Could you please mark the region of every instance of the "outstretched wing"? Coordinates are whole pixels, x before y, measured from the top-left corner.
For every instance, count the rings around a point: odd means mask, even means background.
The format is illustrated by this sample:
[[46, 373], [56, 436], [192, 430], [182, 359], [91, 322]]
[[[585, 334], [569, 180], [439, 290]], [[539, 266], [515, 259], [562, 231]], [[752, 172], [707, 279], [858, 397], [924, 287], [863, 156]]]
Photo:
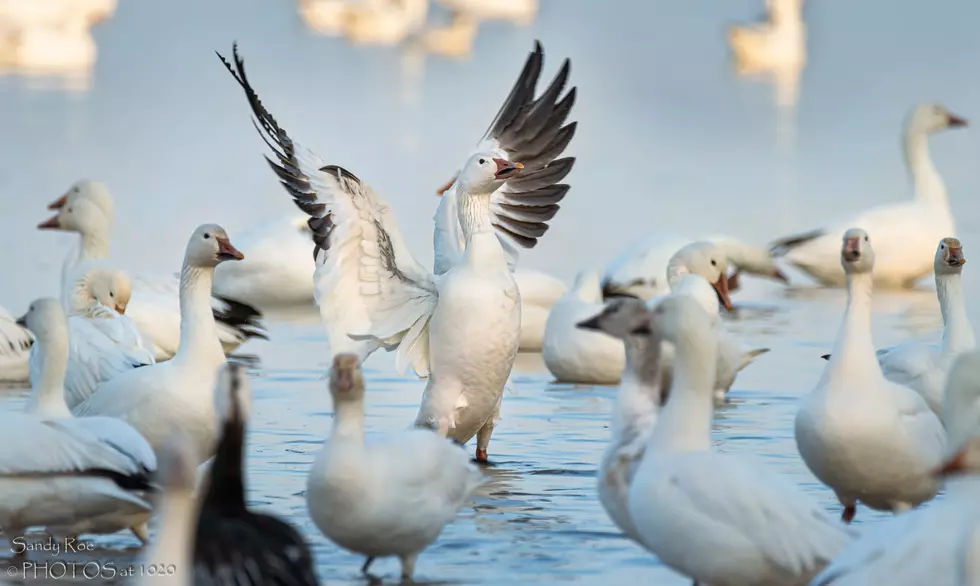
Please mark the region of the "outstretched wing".
[[236, 45], [233, 49], [234, 66], [218, 53], [224, 64], [245, 92], [254, 116], [253, 123], [275, 157], [266, 159], [297, 206], [309, 216], [308, 224], [313, 233], [316, 267], [314, 275], [315, 295], [326, 329], [332, 353], [355, 352], [362, 360], [379, 347], [399, 351], [399, 369], [410, 363], [421, 376], [428, 375], [427, 322], [438, 299], [432, 274], [416, 261], [405, 245], [389, 207], [372, 189], [349, 171], [339, 166], [326, 164], [318, 155], [296, 143], [265, 108], [249, 83]]
[[[562, 95], [570, 72], [570, 62], [567, 58], [552, 82], [539, 97], [535, 98], [536, 88], [543, 64], [543, 49], [537, 41], [534, 52], [530, 53], [515, 84], [474, 152], [494, 152], [501, 158], [524, 164], [522, 172], [510, 179], [493, 194], [491, 201], [492, 223], [507, 254], [511, 268], [516, 264], [519, 248], [533, 248], [549, 228], [548, 222], [559, 212], [559, 204], [571, 187], [561, 182], [572, 169], [574, 158], [559, 158], [574, 136], [578, 122], [566, 123], [576, 98], [576, 87]], [[435, 217], [435, 274], [443, 274], [461, 258], [464, 243], [457, 213], [457, 181], [444, 193]]]

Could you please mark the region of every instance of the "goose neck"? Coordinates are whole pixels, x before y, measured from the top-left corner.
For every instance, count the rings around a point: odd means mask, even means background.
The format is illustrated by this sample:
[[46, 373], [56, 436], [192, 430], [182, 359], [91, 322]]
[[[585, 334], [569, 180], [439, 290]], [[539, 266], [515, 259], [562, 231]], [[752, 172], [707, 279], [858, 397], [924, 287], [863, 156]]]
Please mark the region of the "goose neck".
[[710, 330], [702, 332], [688, 331], [675, 342], [674, 373], [669, 398], [650, 440], [652, 447], [681, 451], [701, 451], [710, 449], [710, 433], [713, 410], [713, 388], [716, 375], [716, 361], [717, 343]]
[[186, 568], [193, 564], [192, 553], [193, 538], [196, 531], [197, 511], [198, 507], [193, 494], [187, 490], [180, 490], [173, 493], [165, 493], [160, 506], [160, 527], [154, 548], [147, 558], [151, 563], [164, 563], [175, 568], [178, 573], [186, 573]]
[[913, 181], [916, 199], [921, 202], [946, 208], [948, 204], [946, 187], [932, 160], [929, 150], [927, 133], [917, 128], [911, 128], [906, 132], [905, 141], [905, 150], [906, 162]]
[[331, 438], [336, 439], [353, 440], [360, 443], [363, 442], [364, 434], [364, 409], [363, 400], [335, 402], [334, 409], [334, 424]]
[[207, 493], [203, 501], [208, 508], [220, 513], [240, 513], [246, 510], [244, 498], [245, 488], [242, 473], [243, 469], [245, 428], [242, 421], [229, 420], [224, 423], [210, 471], [210, 480]]
[[179, 291], [180, 315], [180, 338], [178, 351], [172, 360], [177, 364], [181, 364], [193, 361], [203, 361], [216, 366], [225, 361], [224, 353], [220, 343], [211, 305], [212, 286], [214, 271], [214, 267], [196, 267], [185, 263], [181, 273]]
[[63, 331], [59, 331], [59, 335], [50, 336], [50, 339], [38, 340], [32, 349], [32, 353], [36, 353], [35, 359], [39, 361], [40, 373], [37, 380], [32, 381], [32, 390], [28, 399], [26, 411], [47, 419], [71, 417], [65, 398], [64, 383], [67, 369], [69, 354], [69, 347], [66, 326]]
[[949, 275], [936, 275], [937, 293], [944, 323], [943, 344], [944, 351], [951, 353], [957, 353], [975, 348], [975, 337], [966, 311], [962, 288], [962, 281], [959, 273]]
[[616, 404], [613, 414], [612, 427], [613, 437], [625, 443], [641, 434], [654, 424], [661, 400], [660, 348], [661, 340], [648, 336], [631, 336], [625, 340], [626, 358], [626, 367], [622, 376]]
[[825, 369], [822, 383], [832, 388], [842, 388], [845, 382], [879, 380], [883, 378], [878, 362], [871, 335], [871, 327], [872, 273], [848, 273], [847, 278], [847, 305], [829, 363]]
[[485, 233], [492, 233], [490, 202], [492, 194], [480, 194], [467, 192], [465, 187], [459, 191], [458, 202], [458, 215], [463, 234], [468, 242], [474, 234]]
[[78, 256], [79, 261], [107, 259], [109, 255], [109, 249], [108, 230], [101, 226], [100, 229], [87, 230], [80, 233], [80, 246]]

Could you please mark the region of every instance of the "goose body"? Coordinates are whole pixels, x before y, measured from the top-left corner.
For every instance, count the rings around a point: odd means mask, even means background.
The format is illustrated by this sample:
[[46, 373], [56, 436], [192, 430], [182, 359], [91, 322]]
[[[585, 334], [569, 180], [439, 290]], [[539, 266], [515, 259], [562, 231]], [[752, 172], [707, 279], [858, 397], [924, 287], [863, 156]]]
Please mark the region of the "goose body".
[[890, 288], [910, 288], [932, 270], [934, 246], [943, 238], [955, 236], [955, 225], [950, 211], [945, 184], [934, 166], [928, 151], [928, 136], [944, 129], [966, 126], [966, 121], [950, 113], [941, 105], [921, 104], [913, 110], [905, 128], [905, 156], [914, 184], [915, 197], [912, 201], [893, 204], [872, 209], [829, 227], [784, 238], [773, 243], [774, 254], [785, 256], [786, 261], [825, 286], [841, 286], [845, 284], [845, 275], [838, 262], [839, 244], [844, 232], [852, 227], [861, 228], [876, 239], [878, 250], [874, 274], [874, 286]]
[[389, 46], [401, 42], [409, 35], [419, 30], [424, 26], [428, 10], [428, 0], [406, 0], [388, 1], [367, 0], [360, 2], [347, 4], [343, 19], [343, 32], [351, 43]]
[[625, 295], [637, 297], [644, 300], [669, 293], [670, 289], [667, 268], [674, 255], [684, 247], [695, 242], [709, 242], [720, 248], [726, 256], [727, 262], [734, 270], [733, 278], [729, 284], [731, 290], [737, 281], [736, 275], [743, 272], [775, 279], [786, 282], [786, 278], [776, 265], [771, 255], [766, 249], [725, 236], [716, 236], [700, 241], [670, 234], [658, 233], [625, 249], [606, 266], [602, 279], [602, 289], [605, 297]]
[[29, 526], [45, 526], [50, 532], [71, 535], [82, 533], [109, 533], [128, 528], [144, 543], [148, 540], [147, 524], [151, 510], [147, 499], [151, 477], [156, 469], [156, 459], [145, 439], [125, 422], [107, 417], [73, 418], [65, 402], [64, 381], [69, 358], [69, 332], [67, 320], [58, 300], [42, 299], [33, 302], [21, 322], [35, 334], [37, 341], [32, 351], [38, 368], [25, 414], [5, 414], [1, 426], [8, 442], [19, 433], [31, 440], [31, 458], [17, 463], [17, 450], [0, 456], [0, 487], [4, 495], [0, 523], [7, 535], [18, 535]]
[[477, 434], [476, 458], [483, 461], [520, 340], [521, 298], [512, 272], [519, 247], [533, 247], [546, 230], [569, 186], [559, 183], [571, 169], [574, 159], [557, 159], [574, 135], [575, 123], [564, 125], [575, 99], [575, 88], [562, 97], [570, 69], [567, 60], [549, 87], [535, 99], [535, 88], [544, 58], [540, 43], [527, 59], [518, 81], [479, 146], [440, 201], [435, 220], [435, 270], [430, 272], [413, 258], [403, 241], [389, 207], [368, 185], [346, 169], [329, 164], [294, 142], [263, 106], [246, 78], [243, 62], [235, 50], [233, 65], [221, 59], [245, 92], [261, 132], [275, 152], [277, 175], [299, 206], [309, 214], [316, 247], [315, 290], [332, 353], [351, 352], [363, 359], [380, 347], [395, 352], [398, 370], [410, 367], [428, 380], [415, 425], [434, 428], [441, 434], [464, 444]]
[[229, 364], [221, 371], [215, 391], [215, 411], [220, 432], [220, 440], [208, 473], [206, 488], [200, 504], [194, 542], [195, 583], [234, 585], [238, 586], [276, 584], [317, 585], [313, 557], [303, 537], [289, 524], [273, 516], [250, 511], [245, 502], [244, 459], [245, 430], [250, 408], [250, 393], [243, 369], [240, 365]]
[[401, 560], [403, 578], [411, 579], [418, 554], [435, 541], [446, 525], [452, 522], [474, 488], [482, 482], [482, 476], [477, 468], [469, 462], [465, 450], [429, 430], [415, 429], [404, 431], [382, 442], [366, 443], [364, 439], [364, 381], [355, 355], [341, 355], [334, 357], [330, 386], [334, 404], [334, 426], [315, 462], [308, 480], [306, 495], [309, 512], [315, 524], [329, 539], [344, 549], [368, 557], [362, 571], [366, 573], [375, 557], [397, 556]]
[[213, 408], [213, 393], [218, 369], [225, 361], [210, 304], [212, 279], [215, 265], [228, 260], [240, 260], [243, 256], [231, 244], [224, 229], [217, 225], [205, 224], [196, 229], [188, 242], [181, 274], [180, 296], [181, 316], [181, 341], [177, 354], [170, 360], [123, 373], [101, 384], [92, 395], [73, 409], [76, 416], [102, 415], [119, 418], [127, 422], [143, 435], [155, 450], [161, 449], [175, 428], [183, 429], [195, 452], [206, 460], [213, 454], [216, 430]]
[[853, 536], [789, 481], [749, 458], [712, 451], [710, 440], [715, 354], [711, 321], [694, 299], [680, 295], [663, 300], [653, 311], [652, 326], [676, 347], [674, 387], [651, 435], [629, 492], [629, 512], [642, 544], [668, 566], [700, 583], [716, 586], [804, 584], [847, 546]]
[[541, 351], [543, 346], [546, 324], [551, 309], [556, 302], [567, 292], [567, 288], [563, 282], [545, 273], [539, 271], [516, 269], [514, 274], [521, 300], [521, 319], [519, 351]]
[[23, 382], [29, 380], [29, 361], [30, 349], [34, 342], [34, 337], [27, 329], [17, 324], [6, 308], [0, 307], [0, 382]]
[[856, 586], [869, 584], [958, 586], [962, 584], [959, 574], [965, 567], [964, 548], [971, 532], [980, 526], [980, 457], [980, 444], [977, 440], [980, 425], [980, 353], [968, 350], [958, 358], [950, 373], [944, 395], [943, 419], [948, 422], [949, 446], [958, 446], [947, 456], [947, 463], [930, 473], [946, 475], [946, 498], [930, 506], [912, 511], [868, 528], [859, 539], [812, 581], [811, 586]]
[[522, 25], [530, 24], [534, 19], [538, 10], [538, 0], [439, 0], [442, 5], [455, 12], [463, 12], [470, 15], [477, 20], [509, 20]]
[[870, 332], [870, 312], [875, 254], [867, 233], [859, 229], [852, 229], [845, 233], [840, 261], [848, 275], [848, 304], [832, 355], [817, 386], [801, 400], [795, 423], [795, 438], [803, 460], [816, 477], [833, 490], [844, 507], [843, 518], [848, 522], [853, 518], [858, 500], [877, 510], [903, 511], [931, 499], [941, 486], [929, 472], [939, 465], [945, 448], [945, 432], [940, 421], [920, 395], [910, 388], [891, 382], [884, 377], [876, 359]]
[[766, 22], [751, 26], [731, 26], [728, 31], [728, 38], [738, 70], [742, 72], [752, 72], [790, 68], [802, 68], [806, 61], [806, 26], [802, 16], [803, 0], [767, 0], [768, 18]]
[[[55, 216], [40, 224], [38, 228], [73, 231], [80, 234], [79, 249], [66, 258], [62, 277], [63, 297], [66, 307], [72, 294], [73, 278], [83, 274], [93, 267], [113, 267], [109, 261], [109, 236], [114, 218], [114, 209], [111, 195], [103, 183], [80, 180], [66, 194], [47, 207], [56, 211]], [[128, 315], [136, 324], [145, 339], [153, 344], [154, 356], [157, 361], [169, 360], [177, 351], [180, 339], [179, 283], [171, 279], [132, 277], [132, 298], [128, 308]], [[211, 301], [215, 318], [219, 322], [218, 330], [222, 346], [228, 354], [250, 338], [265, 338], [264, 327], [260, 322], [261, 315], [255, 308], [229, 298], [216, 297]]]

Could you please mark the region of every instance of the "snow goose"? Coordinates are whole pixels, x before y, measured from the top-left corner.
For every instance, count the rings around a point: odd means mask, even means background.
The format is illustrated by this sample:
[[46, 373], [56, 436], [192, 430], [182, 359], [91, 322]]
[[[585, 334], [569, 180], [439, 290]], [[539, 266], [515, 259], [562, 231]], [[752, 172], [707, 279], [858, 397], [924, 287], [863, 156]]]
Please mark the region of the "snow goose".
[[[64, 385], [67, 405], [71, 408], [90, 396], [99, 384], [121, 373], [155, 362], [154, 354], [144, 342], [134, 322], [124, 315], [130, 296], [130, 279], [124, 272], [104, 267], [89, 267], [74, 284], [69, 302], [68, 330], [70, 334], [69, 359]], [[37, 350], [31, 350], [31, 380], [41, 375]]]
[[174, 428], [183, 429], [192, 441], [195, 452], [206, 460], [213, 454], [216, 429], [214, 417], [213, 395], [218, 369], [225, 361], [210, 303], [214, 267], [224, 261], [239, 260], [244, 256], [231, 243], [225, 230], [218, 225], [206, 224], [195, 229], [187, 244], [180, 281], [181, 337], [178, 352], [171, 360], [124, 372], [101, 384], [91, 396], [72, 410], [78, 416], [102, 415], [120, 418], [130, 424], [146, 438], [154, 450], [159, 450]]
[[314, 299], [313, 274], [315, 270], [315, 263], [312, 258], [313, 244], [312, 232], [307, 224], [307, 215], [297, 216], [293, 215], [280, 218], [258, 225], [235, 239], [241, 243], [240, 249], [247, 259], [240, 262], [220, 264], [215, 271], [213, 291], [217, 296], [235, 300], [260, 308], [312, 305]]
[[611, 520], [633, 541], [641, 544], [641, 539], [629, 515], [628, 502], [629, 489], [644, 453], [662, 401], [660, 363], [662, 340], [658, 332], [652, 329], [650, 312], [642, 301], [628, 298], [611, 303], [599, 314], [577, 324], [579, 328], [603, 333], [620, 341], [625, 346], [626, 364], [612, 416], [611, 441], [600, 462], [598, 485], [599, 499]]
[[223, 583], [222, 577], [239, 575], [236, 584], [267, 584], [280, 583], [317, 585], [312, 555], [302, 536], [290, 525], [275, 517], [249, 511], [245, 502], [244, 465], [244, 450], [246, 426], [251, 404], [250, 392], [242, 365], [230, 364], [222, 369], [215, 390], [215, 412], [221, 433], [215, 456], [210, 468], [206, 491], [201, 501], [197, 524], [194, 557], [196, 580], [211, 584]]
[[767, 0], [768, 21], [759, 25], [751, 26], [731, 26], [728, 31], [728, 38], [738, 70], [745, 73], [787, 68], [801, 69], [806, 63], [806, 25], [802, 17], [803, 0]]
[[602, 296], [598, 274], [594, 271], [583, 271], [577, 277], [572, 289], [554, 304], [547, 318], [542, 347], [542, 357], [549, 371], [558, 381], [588, 384], [613, 384], [619, 381], [625, 365], [625, 356], [622, 342], [606, 335], [576, 327], [580, 322], [599, 313], [603, 309]]
[[[66, 299], [70, 294], [73, 270], [84, 272], [88, 266], [105, 266], [109, 253], [109, 237], [114, 217], [113, 199], [103, 183], [82, 180], [71, 187], [67, 193], [49, 205], [57, 214], [39, 225], [40, 229], [64, 230], [78, 233], [80, 237], [77, 253], [70, 254], [64, 267], [62, 284]], [[152, 340], [156, 359], [160, 361], [169, 359], [177, 352], [180, 336], [180, 316], [177, 284], [169, 279], [135, 278], [133, 282], [133, 297], [129, 309], [129, 315], [147, 339]], [[267, 339], [260, 321], [261, 313], [253, 307], [226, 297], [216, 296], [212, 301], [215, 318], [219, 322], [218, 331], [222, 345], [229, 354], [250, 338]]]
[[575, 88], [561, 98], [571, 68], [567, 59], [549, 87], [535, 99], [535, 90], [544, 57], [539, 42], [528, 58], [518, 80], [475, 153], [468, 158], [458, 179], [441, 199], [435, 229], [436, 269], [433, 274], [417, 262], [407, 250], [388, 205], [366, 184], [344, 168], [325, 164], [317, 155], [295, 143], [262, 104], [245, 76], [243, 61], [234, 48], [234, 66], [218, 55], [244, 90], [261, 133], [276, 156], [270, 162], [287, 191], [309, 216], [316, 243], [316, 295], [333, 353], [354, 352], [362, 359], [380, 347], [396, 352], [396, 364], [401, 371], [410, 364], [420, 376], [429, 376], [416, 424], [429, 427], [463, 444], [477, 435], [476, 459], [485, 462], [492, 431], [498, 416], [504, 388], [518, 350], [520, 327], [520, 295], [511, 271], [519, 247], [530, 248], [543, 236], [570, 186], [559, 183], [571, 169], [574, 158], [557, 159], [574, 135], [576, 123], [564, 125], [574, 101]]
[[14, 319], [6, 309], [0, 306], [0, 382], [23, 382], [29, 380], [29, 357], [30, 349], [35, 340], [27, 329], [17, 324]]
[[[916, 341], [911, 341], [877, 351], [878, 361], [886, 378], [892, 381], [912, 388], [921, 394], [935, 413], [940, 414], [945, 378], [955, 359], [962, 352], [973, 349], [976, 345], [974, 333], [966, 312], [961, 280], [962, 266], [966, 262], [960, 241], [954, 238], [944, 238], [937, 247], [934, 265], [934, 271], [938, 298], [944, 322], [944, 331], [941, 345], [926, 344]], [[829, 359], [829, 354], [823, 357]]]
[[482, 474], [468, 459], [462, 448], [426, 429], [406, 430], [382, 442], [366, 444], [364, 438], [364, 380], [356, 354], [335, 355], [330, 374], [330, 386], [335, 420], [331, 433], [317, 457], [309, 476], [306, 494], [308, 509], [315, 524], [332, 541], [351, 552], [367, 556], [362, 571], [365, 575], [376, 557], [396, 556], [401, 560], [402, 578], [411, 579], [418, 554], [435, 541], [446, 525], [451, 523], [470, 494], [482, 481]]
[[980, 518], [980, 471], [975, 464], [969, 475], [954, 474], [960, 469], [968, 468], [980, 445], [980, 394], [980, 352], [969, 351], [959, 356], [950, 372], [943, 405], [944, 417], [948, 422], [949, 446], [954, 449], [940, 472], [948, 476], [945, 487], [947, 497], [928, 507], [912, 511], [871, 527], [812, 582], [813, 586], [854, 586], [872, 584], [957, 586], [957, 568], [963, 563], [958, 558], [960, 545], [967, 533], [976, 527]]
[[675, 347], [675, 383], [670, 396], [654, 427], [629, 491], [628, 512], [643, 545], [669, 567], [697, 581], [715, 586], [804, 584], [847, 545], [851, 538], [849, 531], [830, 518], [794, 484], [750, 458], [712, 451], [710, 438], [716, 342], [710, 320], [696, 300], [680, 295], [671, 295], [652, 311], [652, 327]]
[[912, 389], [886, 380], [878, 364], [871, 336], [870, 320], [873, 279], [876, 257], [867, 232], [855, 227], [845, 232], [839, 258], [847, 276], [847, 306], [830, 360], [815, 388], [801, 400], [795, 423], [795, 437], [800, 454], [812, 473], [835, 492], [843, 507], [842, 519], [849, 523], [853, 518], [859, 501], [874, 509], [900, 512], [933, 498], [939, 489], [939, 482], [929, 472], [938, 465], [945, 449], [945, 432], [940, 421], [922, 397]]
[[567, 288], [563, 282], [550, 275], [539, 271], [518, 269], [514, 271], [514, 277], [521, 297], [521, 318], [519, 351], [542, 351], [546, 321], [553, 305], [567, 292]]
[[[161, 446], [158, 481], [162, 489], [162, 497], [158, 506], [160, 520], [155, 542], [143, 559], [143, 566], [157, 568], [159, 572], [152, 575], [144, 574], [139, 582], [140, 586], [162, 585], [167, 586], [188, 586], [208, 583], [197, 577], [192, 569], [195, 549], [194, 529], [197, 518], [198, 504], [194, 491], [196, 479], [196, 469], [199, 456], [193, 452], [193, 442], [177, 431]], [[229, 583], [250, 583], [230, 580]]]
[[928, 136], [941, 130], [966, 126], [965, 120], [952, 114], [943, 106], [936, 104], [921, 104], [914, 109], [906, 124], [905, 133], [905, 159], [913, 179], [915, 196], [912, 201], [888, 205], [873, 209], [834, 226], [788, 237], [772, 243], [774, 254], [784, 256], [789, 263], [808, 274], [824, 286], [842, 286], [846, 275], [841, 271], [837, 257], [840, 238], [849, 227], [861, 228], [874, 235], [880, 254], [874, 275], [874, 285], [891, 288], [909, 288], [930, 272], [933, 266], [932, 252], [936, 242], [945, 237], [955, 235], [954, 222], [950, 211], [945, 184], [933, 164], [928, 149]]
[[[142, 492], [146, 487], [138, 478], [140, 474], [148, 478], [156, 468], [156, 460], [153, 452], [143, 437], [123, 421], [107, 417], [73, 418], [65, 401], [65, 376], [69, 366], [70, 328], [59, 302], [54, 299], [38, 299], [31, 304], [27, 313], [19, 321], [35, 335], [37, 341], [32, 349], [32, 390], [27, 403], [26, 412], [44, 420], [52, 420], [64, 430], [74, 435], [87, 437], [112, 447], [122, 457], [128, 459], [137, 478], [119, 485], [129, 491], [129, 497], [113, 506], [113, 500], [96, 500], [89, 510], [79, 505], [76, 513], [81, 517], [73, 524], [60, 526], [70, 535], [82, 533], [106, 533], [128, 528], [145, 544], [148, 540], [147, 522], [150, 514]], [[98, 486], [97, 490], [104, 491], [106, 487]]]
[[625, 249], [607, 265], [602, 278], [602, 289], [605, 297], [632, 296], [647, 300], [657, 295], [666, 294], [670, 289], [666, 274], [666, 269], [672, 257], [683, 247], [694, 242], [709, 242], [719, 247], [725, 255], [728, 263], [735, 270], [729, 279], [729, 291], [738, 288], [738, 275], [742, 272], [788, 282], [787, 278], [776, 265], [770, 253], [766, 249], [725, 236], [713, 237], [698, 241], [666, 234], [656, 234], [648, 239]]
[[343, 15], [342, 29], [347, 39], [354, 44], [366, 44], [386, 46], [396, 45], [408, 36], [424, 27], [428, 10], [428, 0], [398, 0], [381, 2], [358, 2], [348, 4]]

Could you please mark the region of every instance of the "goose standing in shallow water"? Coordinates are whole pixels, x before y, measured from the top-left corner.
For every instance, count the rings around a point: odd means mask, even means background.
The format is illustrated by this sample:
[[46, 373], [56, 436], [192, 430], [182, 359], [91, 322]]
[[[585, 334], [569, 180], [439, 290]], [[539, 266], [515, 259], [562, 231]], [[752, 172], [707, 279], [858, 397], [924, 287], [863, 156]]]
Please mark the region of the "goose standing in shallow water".
[[748, 457], [714, 452], [711, 447], [715, 337], [709, 318], [695, 300], [679, 294], [663, 300], [652, 312], [652, 327], [676, 348], [674, 388], [650, 436], [629, 492], [628, 511], [643, 545], [666, 565], [700, 583], [715, 586], [768, 586], [803, 585], [846, 546], [852, 537], [850, 531], [827, 516], [817, 504], [791, 482]]
[[980, 526], [980, 443], [980, 357], [980, 351], [967, 351], [958, 358], [950, 371], [944, 394], [943, 418], [947, 423], [950, 452], [945, 464], [930, 473], [946, 477], [945, 489], [946, 497], [929, 506], [906, 513], [867, 528], [859, 539], [812, 581], [811, 586], [862, 586], [876, 584], [895, 586], [960, 586], [958, 571], [963, 564], [961, 547], [969, 532]]
[[[144, 438], [125, 422], [107, 417], [73, 418], [65, 402], [64, 380], [69, 358], [69, 328], [60, 302], [54, 299], [40, 299], [33, 302], [20, 322], [36, 336], [33, 361], [38, 367], [24, 414], [5, 414], [0, 420], [5, 442], [19, 436], [18, 442], [0, 444], [7, 446], [7, 453], [0, 455], [0, 477], [11, 475], [0, 480], [0, 526], [8, 536], [22, 535], [22, 530], [30, 526], [43, 526], [54, 532], [69, 535], [84, 533], [109, 533], [128, 528], [145, 544], [148, 540], [147, 522], [151, 513], [145, 494], [151, 490], [150, 478], [157, 468], [154, 453]], [[25, 440], [32, 446], [27, 453], [21, 447]]]
[[[138, 328], [125, 314], [130, 297], [130, 279], [124, 272], [105, 267], [91, 267], [73, 284], [68, 311], [68, 325], [70, 342], [68, 366], [64, 382], [66, 403], [71, 409], [90, 396], [100, 384], [122, 373], [155, 362], [153, 351], [144, 344]], [[37, 352], [31, 352], [31, 380], [40, 376], [39, 365], [35, 359]]]
[[245, 503], [244, 462], [245, 431], [251, 405], [250, 392], [242, 365], [230, 364], [222, 369], [215, 391], [215, 411], [220, 432], [220, 439], [210, 470], [198, 517], [194, 550], [195, 580], [197, 584], [233, 584], [240, 585], [292, 584], [317, 585], [312, 555], [302, 536], [290, 525], [275, 517], [249, 511]]
[[409, 429], [379, 443], [364, 443], [364, 380], [355, 354], [335, 355], [330, 374], [330, 389], [333, 401], [335, 421], [331, 433], [317, 457], [309, 476], [306, 494], [308, 508], [313, 521], [328, 538], [345, 549], [368, 557], [361, 571], [365, 574], [376, 557], [397, 556], [401, 560], [402, 579], [411, 579], [418, 555], [438, 538], [444, 527], [454, 520], [458, 511], [483, 479], [478, 469], [470, 462], [462, 448], [426, 429]]
[[950, 113], [945, 107], [935, 104], [922, 104], [915, 108], [908, 120], [905, 131], [905, 158], [913, 180], [915, 197], [912, 201], [878, 207], [826, 229], [819, 229], [785, 238], [773, 243], [774, 254], [784, 256], [788, 262], [825, 286], [843, 286], [846, 280], [838, 259], [840, 238], [848, 228], [858, 227], [875, 236], [879, 254], [874, 275], [874, 286], [893, 288], [910, 288], [932, 270], [934, 245], [942, 238], [955, 235], [955, 228], [944, 182], [934, 166], [928, 151], [928, 136], [941, 130], [966, 126], [965, 120]]
[[210, 304], [212, 280], [215, 266], [225, 261], [240, 260], [244, 257], [231, 243], [225, 230], [218, 225], [206, 224], [197, 228], [188, 240], [180, 281], [181, 338], [177, 354], [170, 360], [123, 373], [100, 385], [92, 395], [72, 410], [78, 416], [104, 415], [123, 419], [143, 435], [155, 450], [159, 450], [175, 428], [183, 429], [194, 444], [195, 453], [207, 460], [214, 452], [216, 428], [213, 412], [213, 394], [218, 368], [226, 363]]
[[[106, 266], [109, 255], [109, 239], [114, 217], [114, 208], [111, 196], [103, 183], [90, 181], [79, 181], [64, 195], [50, 204], [48, 208], [56, 211], [55, 216], [40, 224], [39, 228], [77, 232], [80, 237], [79, 248], [66, 259], [62, 274], [63, 298], [67, 305], [73, 283], [92, 266]], [[156, 361], [169, 360], [177, 351], [180, 338], [179, 292], [177, 284], [170, 279], [152, 279], [138, 278], [133, 281], [133, 298], [129, 308], [129, 315], [146, 338], [153, 343]], [[226, 297], [215, 296], [211, 301], [220, 339], [226, 353], [232, 352], [250, 338], [268, 339], [260, 321], [261, 315], [255, 308]]]
[[578, 324], [579, 328], [603, 333], [621, 341], [625, 347], [626, 364], [612, 416], [612, 439], [600, 462], [598, 486], [599, 499], [610, 519], [632, 540], [642, 545], [641, 539], [629, 514], [629, 490], [644, 454], [663, 399], [660, 366], [662, 340], [658, 332], [653, 329], [651, 313], [642, 301], [635, 299], [624, 299], [612, 303], [598, 314]]
[[218, 55], [245, 92], [261, 134], [275, 154], [273, 168], [297, 204], [309, 214], [315, 240], [317, 296], [332, 352], [352, 351], [362, 360], [379, 347], [396, 352], [396, 364], [401, 371], [410, 364], [420, 376], [429, 377], [415, 425], [430, 427], [462, 444], [477, 436], [476, 459], [485, 463], [490, 439], [520, 341], [520, 296], [512, 271], [519, 247], [532, 248], [546, 231], [570, 186], [559, 183], [572, 168], [574, 158], [557, 159], [574, 135], [576, 123], [564, 124], [575, 100], [575, 87], [562, 97], [571, 67], [567, 59], [549, 87], [536, 98], [535, 91], [543, 62], [543, 49], [537, 43], [516, 83], [477, 149], [468, 159], [455, 183], [440, 200], [435, 229], [436, 267], [433, 274], [410, 255], [387, 204], [356, 176], [341, 167], [325, 164], [320, 157], [295, 143], [263, 106], [246, 78], [243, 62], [234, 47], [234, 65]]
[[855, 228], [844, 233], [840, 261], [847, 275], [848, 303], [831, 357], [815, 389], [802, 399], [795, 421], [795, 437], [800, 454], [811, 472], [834, 491], [844, 508], [841, 519], [849, 523], [853, 518], [859, 501], [874, 509], [901, 512], [933, 498], [940, 488], [939, 481], [929, 473], [939, 464], [945, 449], [945, 432], [940, 421], [920, 394], [909, 388], [885, 379], [877, 360], [872, 340], [870, 320], [875, 254], [866, 231]]
[[17, 324], [9, 312], [0, 305], [0, 382], [23, 382], [29, 380], [29, 361], [30, 349], [34, 342], [34, 338], [27, 329]]

